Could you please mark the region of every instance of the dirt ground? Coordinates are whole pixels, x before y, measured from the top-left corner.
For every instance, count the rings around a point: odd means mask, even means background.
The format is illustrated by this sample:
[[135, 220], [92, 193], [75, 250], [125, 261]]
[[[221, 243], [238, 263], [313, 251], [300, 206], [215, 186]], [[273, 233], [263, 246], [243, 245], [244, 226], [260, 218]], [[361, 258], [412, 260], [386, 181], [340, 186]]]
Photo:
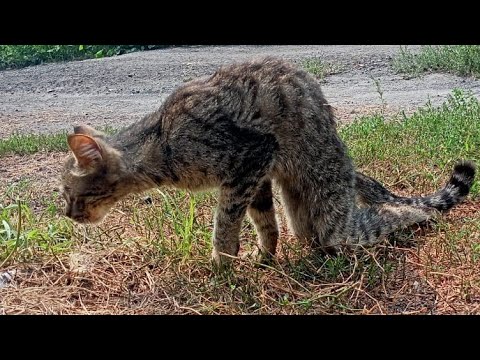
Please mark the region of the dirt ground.
[[[358, 115], [371, 112], [379, 108], [382, 103], [373, 79], [379, 80], [387, 111], [403, 110], [409, 112], [431, 100], [433, 104], [440, 104], [454, 88], [468, 89], [480, 95], [480, 81], [472, 79], [466, 79], [444, 74], [432, 74], [410, 79], [395, 73], [389, 65], [392, 57], [399, 51], [399, 45], [354, 45], [316, 46], [206, 46], [172, 47], [159, 50], [133, 53], [116, 57], [73, 62], [48, 64], [16, 70], [0, 71], [0, 134], [0, 138], [6, 138], [15, 132], [26, 133], [49, 133], [71, 128], [73, 124], [84, 123], [96, 126], [112, 125], [119, 126], [131, 123], [159, 106], [165, 98], [177, 85], [194, 77], [214, 72], [219, 65], [263, 55], [275, 55], [298, 63], [307, 58], [319, 58], [341, 66], [345, 71], [329, 77], [323, 85], [325, 96], [336, 109], [339, 121], [351, 120]], [[409, 46], [416, 52], [420, 46]]]

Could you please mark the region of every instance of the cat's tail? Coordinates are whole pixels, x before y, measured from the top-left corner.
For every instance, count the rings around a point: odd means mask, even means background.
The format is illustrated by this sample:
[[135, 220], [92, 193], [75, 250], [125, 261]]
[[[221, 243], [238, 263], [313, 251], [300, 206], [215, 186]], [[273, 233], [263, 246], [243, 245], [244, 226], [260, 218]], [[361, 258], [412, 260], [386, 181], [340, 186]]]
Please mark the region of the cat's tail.
[[433, 208], [425, 207], [417, 207], [409, 205], [395, 204], [386, 203], [381, 205], [373, 205], [372, 207], [356, 209], [350, 219], [349, 224], [346, 228], [347, 230], [346, 236], [343, 238], [347, 245], [357, 245], [368, 246], [373, 245], [381, 241], [389, 234], [399, 230], [404, 229], [416, 224], [422, 223], [432, 218], [438, 211]]
[[460, 202], [468, 195], [475, 178], [475, 166], [473, 162], [463, 161], [456, 164], [449, 180], [442, 189], [431, 195], [423, 197], [409, 198], [396, 196], [390, 192], [373, 179], [362, 174], [360, 179], [370, 186], [371, 191], [367, 192], [367, 187], [363, 188], [363, 196], [367, 196], [373, 205], [366, 208], [356, 208], [350, 218], [345, 239], [348, 245], [371, 245], [380, 241], [387, 235], [393, 232], [428, 220], [440, 211], [448, 210]]
[[474, 181], [476, 170], [475, 164], [471, 161], [461, 161], [455, 165], [451, 177], [445, 186], [434, 194], [422, 197], [403, 197], [395, 195], [374, 179], [359, 172], [356, 173], [356, 190], [359, 200], [366, 205], [383, 204], [387, 203], [390, 204], [407, 205], [421, 207], [429, 207], [437, 210], [444, 211], [451, 208], [462, 201], [468, 194]]

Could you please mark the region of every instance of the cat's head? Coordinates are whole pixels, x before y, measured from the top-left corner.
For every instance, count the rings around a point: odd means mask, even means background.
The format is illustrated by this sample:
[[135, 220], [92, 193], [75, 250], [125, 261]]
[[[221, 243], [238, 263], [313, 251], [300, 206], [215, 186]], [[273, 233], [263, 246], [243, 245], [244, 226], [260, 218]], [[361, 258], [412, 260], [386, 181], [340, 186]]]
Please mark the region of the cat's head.
[[88, 126], [76, 126], [73, 134], [68, 135], [68, 143], [71, 153], [65, 161], [61, 177], [61, 184], [60, 191], [66, 202], [65, 215], [80, 223], [98, 223], [104, 218], [108, 211], [121, 196], [118, 188], [125, 170], [121, 155], [117, 150], [107, 144], [105, 135]]

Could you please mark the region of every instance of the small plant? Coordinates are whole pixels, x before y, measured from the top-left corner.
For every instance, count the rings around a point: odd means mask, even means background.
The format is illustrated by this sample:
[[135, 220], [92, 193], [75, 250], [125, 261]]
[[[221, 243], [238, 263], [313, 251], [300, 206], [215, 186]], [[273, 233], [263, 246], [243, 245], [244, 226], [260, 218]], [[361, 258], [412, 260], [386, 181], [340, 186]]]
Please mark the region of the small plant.
[[44, 214], [36, 215], [28, 205], [23, 201], [17, 199], [17, 201], [8, 205], [0, 205], [0, 268], [9, 261], [16, 259], [27, 259], [33, 256], [34, 251], [46, 251], [61, 252], [69, 248], [72, 230], [71, 229], [71, 222], [63, 218], [52, 221], [51, 217], [53, 207], [47, 207], [45, 217], [49, 219], [48, 223], [43, 220]]
[[307, 59], [302, 62], [302, 66], [305, 70], [313, 75], [320, 80], [324, 81], [327, 76], [339, 73], [343, 70], [339, 65], [324, 62], [320, 59], [314, 58], [310, 58], [312, 59]]
[[371, 78], [375, 85], [377, 93], [378, 93], [381, 101], [382, 107], [382, 114], [384, 114], [385, 113], [386, 103], [383, 96], [383, 91], [381, 87], [380, 80], [375, 78], [372, 76]]

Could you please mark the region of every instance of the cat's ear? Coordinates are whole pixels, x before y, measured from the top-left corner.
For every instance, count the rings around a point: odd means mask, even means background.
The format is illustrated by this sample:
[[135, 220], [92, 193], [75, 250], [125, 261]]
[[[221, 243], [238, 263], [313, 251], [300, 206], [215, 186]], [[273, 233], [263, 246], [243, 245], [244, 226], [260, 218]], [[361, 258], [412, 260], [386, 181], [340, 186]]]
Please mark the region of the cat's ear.
[[94, 137], [106, 138], [106, 134], [93, 128], [93, 127], [86, 125], [79, 125], [74, 127], [74, 134], [79, 134], [88, 135]]
[[84, 169], [92, 167], [102, 161], [103, 157], [102, 154], [102, 150], [98, 143], [90, 136], [81, 134], [72, 134], [68, 136], [68, 143], [69, 147], [73, 153], [78, 163], [79, 167]]

